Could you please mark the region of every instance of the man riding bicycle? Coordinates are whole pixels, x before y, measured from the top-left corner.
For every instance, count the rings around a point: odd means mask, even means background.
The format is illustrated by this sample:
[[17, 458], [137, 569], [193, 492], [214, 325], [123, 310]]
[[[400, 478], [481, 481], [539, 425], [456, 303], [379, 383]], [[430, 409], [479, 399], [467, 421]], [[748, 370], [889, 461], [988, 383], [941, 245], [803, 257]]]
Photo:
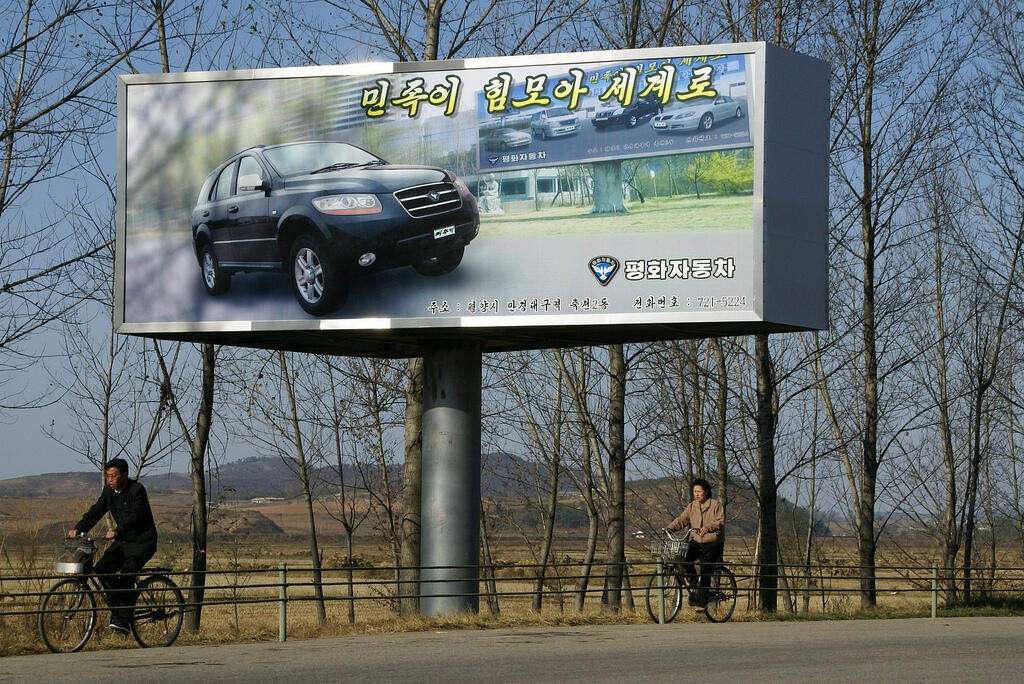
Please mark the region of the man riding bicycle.
[[68, 534], [69, 539], [87, 533], [106, 513], [110, 513], [116, 524], [115, 528], [106, 532], [105, 537], [112, 541], [94, 568], [107, 592], [108, 601], [111, 611], [110, 628], [121, 633], [129, 633], [129, 620], [134, 597], [131, 591], [136, 579], [136, 575], [154, 554], [157, 547], [157, 532], [145, 487], [128, 477], [128, 464], [124, 459], [116, 458], [108, 462], [104, 471], [106, 484], [96, 502]]
[[692, 529], [689, 546], [683, 561], [683, 568], [689, 580], [688, 585], [693, 586], [693, 579], [696, 572], [694, 565], [695, 561], [700, 563], [701, 569], [697, 584], [698, 588], [696, 594], [690, 594], [690, 605], [694, 605], [697, 612], [703, 612], [707, 606], [712, 567], [723, 559], [725, 509], [720, 501], [711, 498], [711, 485], [704, 479], [695, 479], [692, 483], [692, 491], [693, 499], [681, 514], [666, 527], [670, 532], [688, 528]]

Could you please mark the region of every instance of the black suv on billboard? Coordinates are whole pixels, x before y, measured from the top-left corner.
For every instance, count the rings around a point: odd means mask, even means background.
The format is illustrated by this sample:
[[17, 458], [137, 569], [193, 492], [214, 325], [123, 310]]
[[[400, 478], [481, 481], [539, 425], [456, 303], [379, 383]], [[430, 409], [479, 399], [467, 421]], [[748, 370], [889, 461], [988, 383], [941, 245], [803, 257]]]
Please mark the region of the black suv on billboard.
[[630, 105], [623, 107], [611, 107], [598, 112], [591, 121], [594, 126], [599, 130], [615, 124], [623, 124], [632, 129], [642, 120], [660, 113], [663, 107], [661, 101], [655, 96], [634, 100]]
[[302, 308], [315, 316], [330, 313], [344, 302], [351, 278], [359, 273], [408, 265], [427, 276], [447, 274], [460, 264], [466, 245], [479, 234], [479, 218], [476, 199], [453, 173], [436, 167], [393, 165], [358, 147], [342, 142], [300, 142], [273, 146], [259, 146], [242, 151], [219, 165], [205, 180], [191, 218], [193, 241], [205, 288], [211, 296], [227, 292], [233, 272], [282, 271], [289, 273], [294, 294]]

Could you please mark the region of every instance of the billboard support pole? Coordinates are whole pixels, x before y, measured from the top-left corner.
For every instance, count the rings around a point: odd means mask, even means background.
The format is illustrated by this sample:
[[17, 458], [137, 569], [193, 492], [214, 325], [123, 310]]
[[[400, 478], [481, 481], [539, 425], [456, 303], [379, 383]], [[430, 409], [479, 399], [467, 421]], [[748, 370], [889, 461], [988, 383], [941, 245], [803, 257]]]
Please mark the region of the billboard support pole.
[[421, 533], [421, 613], [430, 617], [479, 611], [479, 541], [481, 455], [480, 450], [481, 383], [481, 346], [476, 342], [454, 341], [448, 344], [429, 345], [424, 348], [424, 357]]

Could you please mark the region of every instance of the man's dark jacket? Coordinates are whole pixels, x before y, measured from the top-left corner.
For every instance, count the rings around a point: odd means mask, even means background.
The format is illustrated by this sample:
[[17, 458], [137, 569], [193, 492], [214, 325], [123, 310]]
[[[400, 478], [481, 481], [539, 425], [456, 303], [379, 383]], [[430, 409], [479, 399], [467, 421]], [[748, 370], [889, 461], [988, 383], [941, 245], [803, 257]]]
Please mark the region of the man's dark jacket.
[[155, 553], [157, 544], [157, 532], [145, 488], [135, 480], [128, 480], [123, 490], [118, 493], [106, 485], [97, 501], [86, 513], [74, 528], [81, 533], [89, 530], [109, 511], [116, 523], [114, 544], [121, 544], [125, 556], [139, 556], [149, 558]]

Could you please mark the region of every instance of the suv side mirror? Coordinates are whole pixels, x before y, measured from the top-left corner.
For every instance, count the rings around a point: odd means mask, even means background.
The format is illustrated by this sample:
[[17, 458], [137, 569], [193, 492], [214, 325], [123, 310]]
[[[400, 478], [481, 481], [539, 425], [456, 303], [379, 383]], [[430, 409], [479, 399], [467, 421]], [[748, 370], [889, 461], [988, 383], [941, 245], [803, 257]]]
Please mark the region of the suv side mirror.
[[263, 179], [257, 174], [247, 174], [239, 176], [237, 183], [238, 193], [257, 191], [262, 190]]

